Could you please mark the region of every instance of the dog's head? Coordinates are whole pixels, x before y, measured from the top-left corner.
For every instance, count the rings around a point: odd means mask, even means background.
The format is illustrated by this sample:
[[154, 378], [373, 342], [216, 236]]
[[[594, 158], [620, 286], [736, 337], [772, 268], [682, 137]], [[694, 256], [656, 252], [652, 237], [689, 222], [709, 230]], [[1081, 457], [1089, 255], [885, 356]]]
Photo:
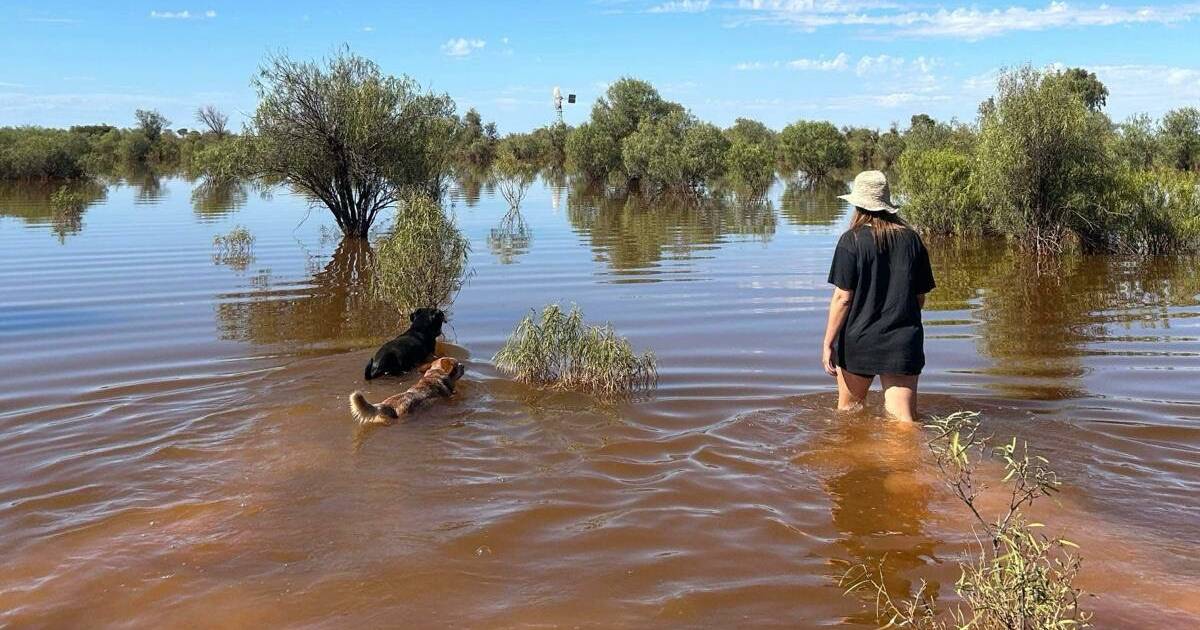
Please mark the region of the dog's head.
[[431, 334], [434, 338], [440, 335], [442, 326], [445, 321], [445, 315], [443, 311], [437, 308], [419, 308], [410, 314], [411, 329], [418, 330]]
[[430, 364], [430, 371], [436, 371], [440, 373], [452, 383], [460, 378], [465, 371], [464, 366], [458, 360], [448, 357], [443, 357], [437, 359]]

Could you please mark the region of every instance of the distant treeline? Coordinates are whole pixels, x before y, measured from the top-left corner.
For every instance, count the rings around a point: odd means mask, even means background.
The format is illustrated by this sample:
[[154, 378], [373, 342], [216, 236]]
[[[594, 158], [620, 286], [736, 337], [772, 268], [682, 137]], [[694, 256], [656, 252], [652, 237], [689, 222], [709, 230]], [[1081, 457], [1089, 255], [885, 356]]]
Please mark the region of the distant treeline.
[[64, 130], [29, 127], [0, 129], [0, 179], [56, 180], [87, 177], [120, 162], [177, 167], [218, 180], [248, 177], [291, 184], [330, 208], [345, 234], [364, 236], [379, 211], [413, 192], [437, 198], [451, 174], [462, 169], [482, 170], [511, 181], [517, 194], [539, 168], [555, 168], [591, 183], [629, 192], [704, 195], [729, 187], [762, 195], [778, 175], [812, 186], [845, 181], [854, 167], [891, 170], [907, 219], [928, 232], [1004, 235], [1042, 252], [1070, 247], [1099, 251], [1161, 252], [1200, 249], [1200, 110], [1189, 106], [1169, 112], [1157, 122], [1142, 114], [1115, 125], [1104, 113], [1108, 91], [1095, 75], [1079, 68], [1043, 71], [1020, 67], [1000, 75], [996, 95], [981, 104], [975, 122], [938, 121], [924, 114], [913, 115], [906, 129], [839, 128], [826, 121], [799, 120], [778, 131], [744, 117], [725, 130], [700, 120], [680, 104], [665, 100], [651, 84], [632, 78], [619, 78], [594, 104], [588, 120], [574, 128], [559, 123], [503, 137], [472, 108], [459, 117], [449, 96], [425, 92], [411, 79], [383, 74], [375, 63], [344, 50], [319, 63], [271, 57], [252, 81], [260, 96], [257, 110], [240, 134], [229, 133], [225, 116], [210, 106], [196, 111], [197, 129], [173, 129], [158, 112], [138, 110], [134, 129], [97, 125]]

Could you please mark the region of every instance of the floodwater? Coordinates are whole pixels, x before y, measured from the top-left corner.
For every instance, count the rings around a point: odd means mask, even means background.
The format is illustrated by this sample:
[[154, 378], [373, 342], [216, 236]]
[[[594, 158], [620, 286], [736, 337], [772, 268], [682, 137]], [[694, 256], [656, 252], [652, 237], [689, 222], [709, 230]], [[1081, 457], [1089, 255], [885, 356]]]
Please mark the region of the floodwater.
[[[837, 582], [849, 564], [880, 562], [890, 594], [903, 598], [928, 580], [950, 604], [959, 561], [971, 548], [970, 520], [933, 475], [920, 432], [879, 420], [877, 393], [865, 415], [838, 418], [831, 410], [833, 385], [817, 365], [828, 296], [827, 264], [847, 211], [833, 194], [777, 185], [765, 203], [688, 205], [591, 196], [548, 182], [537, 183], [516, 217], [486, 185], [460, 185], [449, 200], [472, 245], [473, 275], [453, 306], [443, 351], [466, 361], [467, 373], [456, 396], [400, 426], [358, 431], [347, 414], [346, 394], [358, 388], [379, 399], [406, 386], [402, 380], [361, 381], [362, 366], [375, 347], [398, 330], [397, 315], [364, 291], [370, 251], [335, 237], [329, 215], [287, 191], [204, 185], [146, 175], [90, 188], [91, 205], [79, 214], [53, 212], [45, 189], [8, 186], [0, 190], [0, 626], [45, 627], [726, 627], [873, 625], [871, 602], [843, 594]], [[995, 242], [930, 242], [938, 284], [926, 312], [928, 368], [921, 382], [925, 413], [980, 410], [991, 432], [1025, 437], [1059, 469], [1066, 490], [1036, 517], [1081, 546], [1088, 605], [1100, 627], [1183, 627], [1200, 625], [1200, 283], [1193, 260], [1082, 258], [1048, 275]], [[534, 391], [498, 374], [489, 360], [522, 315], [551, 301], [576, 304], [658, 355], [661, 377], [656, 392], [616, 406], [573, 394]], [[250, 258], [214, 257], [212, 238], [242, 224], [257, 237]]]

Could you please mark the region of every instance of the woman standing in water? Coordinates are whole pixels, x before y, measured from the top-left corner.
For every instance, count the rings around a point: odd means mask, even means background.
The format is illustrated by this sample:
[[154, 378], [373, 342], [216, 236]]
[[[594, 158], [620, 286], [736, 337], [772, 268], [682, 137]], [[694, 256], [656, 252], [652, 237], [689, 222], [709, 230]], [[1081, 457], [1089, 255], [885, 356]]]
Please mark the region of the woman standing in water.
[[838, 410], [851, 410], [861, 405], [876, 375], [880, 377], [887, 413], [898, 420], [911, 422], [915, 419], [918, 378], [925, 364], [921, 311], [927, 294], [935, 285], [927, 251], [920, 237], [897, 216], [898, 209], [892, 205], [886, 176], [881, 171], [864, 171], [855, 177], [851, 194], [839, 196], [856, 207], [849, 229], [840, 238], [835, 251], [828, 280], [834, 287], [824, 341], [822, 362], [826, 373], [838, 379]]

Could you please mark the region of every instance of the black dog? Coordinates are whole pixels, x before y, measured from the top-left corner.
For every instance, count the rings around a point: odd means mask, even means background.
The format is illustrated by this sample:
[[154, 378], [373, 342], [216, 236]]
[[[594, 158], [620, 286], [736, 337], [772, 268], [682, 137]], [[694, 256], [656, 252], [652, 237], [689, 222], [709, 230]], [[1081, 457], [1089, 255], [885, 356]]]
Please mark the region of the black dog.
[[437, 337], [441, 335], [442, 325], [445, 321], [445, 314], [439, 308], [420, 308], [410, 315], [411, 326], [403, 334], [381, 346], [365, 367], [365, 379], [369, 380], [385, 375], [399, 376], [426, 362], [435, 350]]

